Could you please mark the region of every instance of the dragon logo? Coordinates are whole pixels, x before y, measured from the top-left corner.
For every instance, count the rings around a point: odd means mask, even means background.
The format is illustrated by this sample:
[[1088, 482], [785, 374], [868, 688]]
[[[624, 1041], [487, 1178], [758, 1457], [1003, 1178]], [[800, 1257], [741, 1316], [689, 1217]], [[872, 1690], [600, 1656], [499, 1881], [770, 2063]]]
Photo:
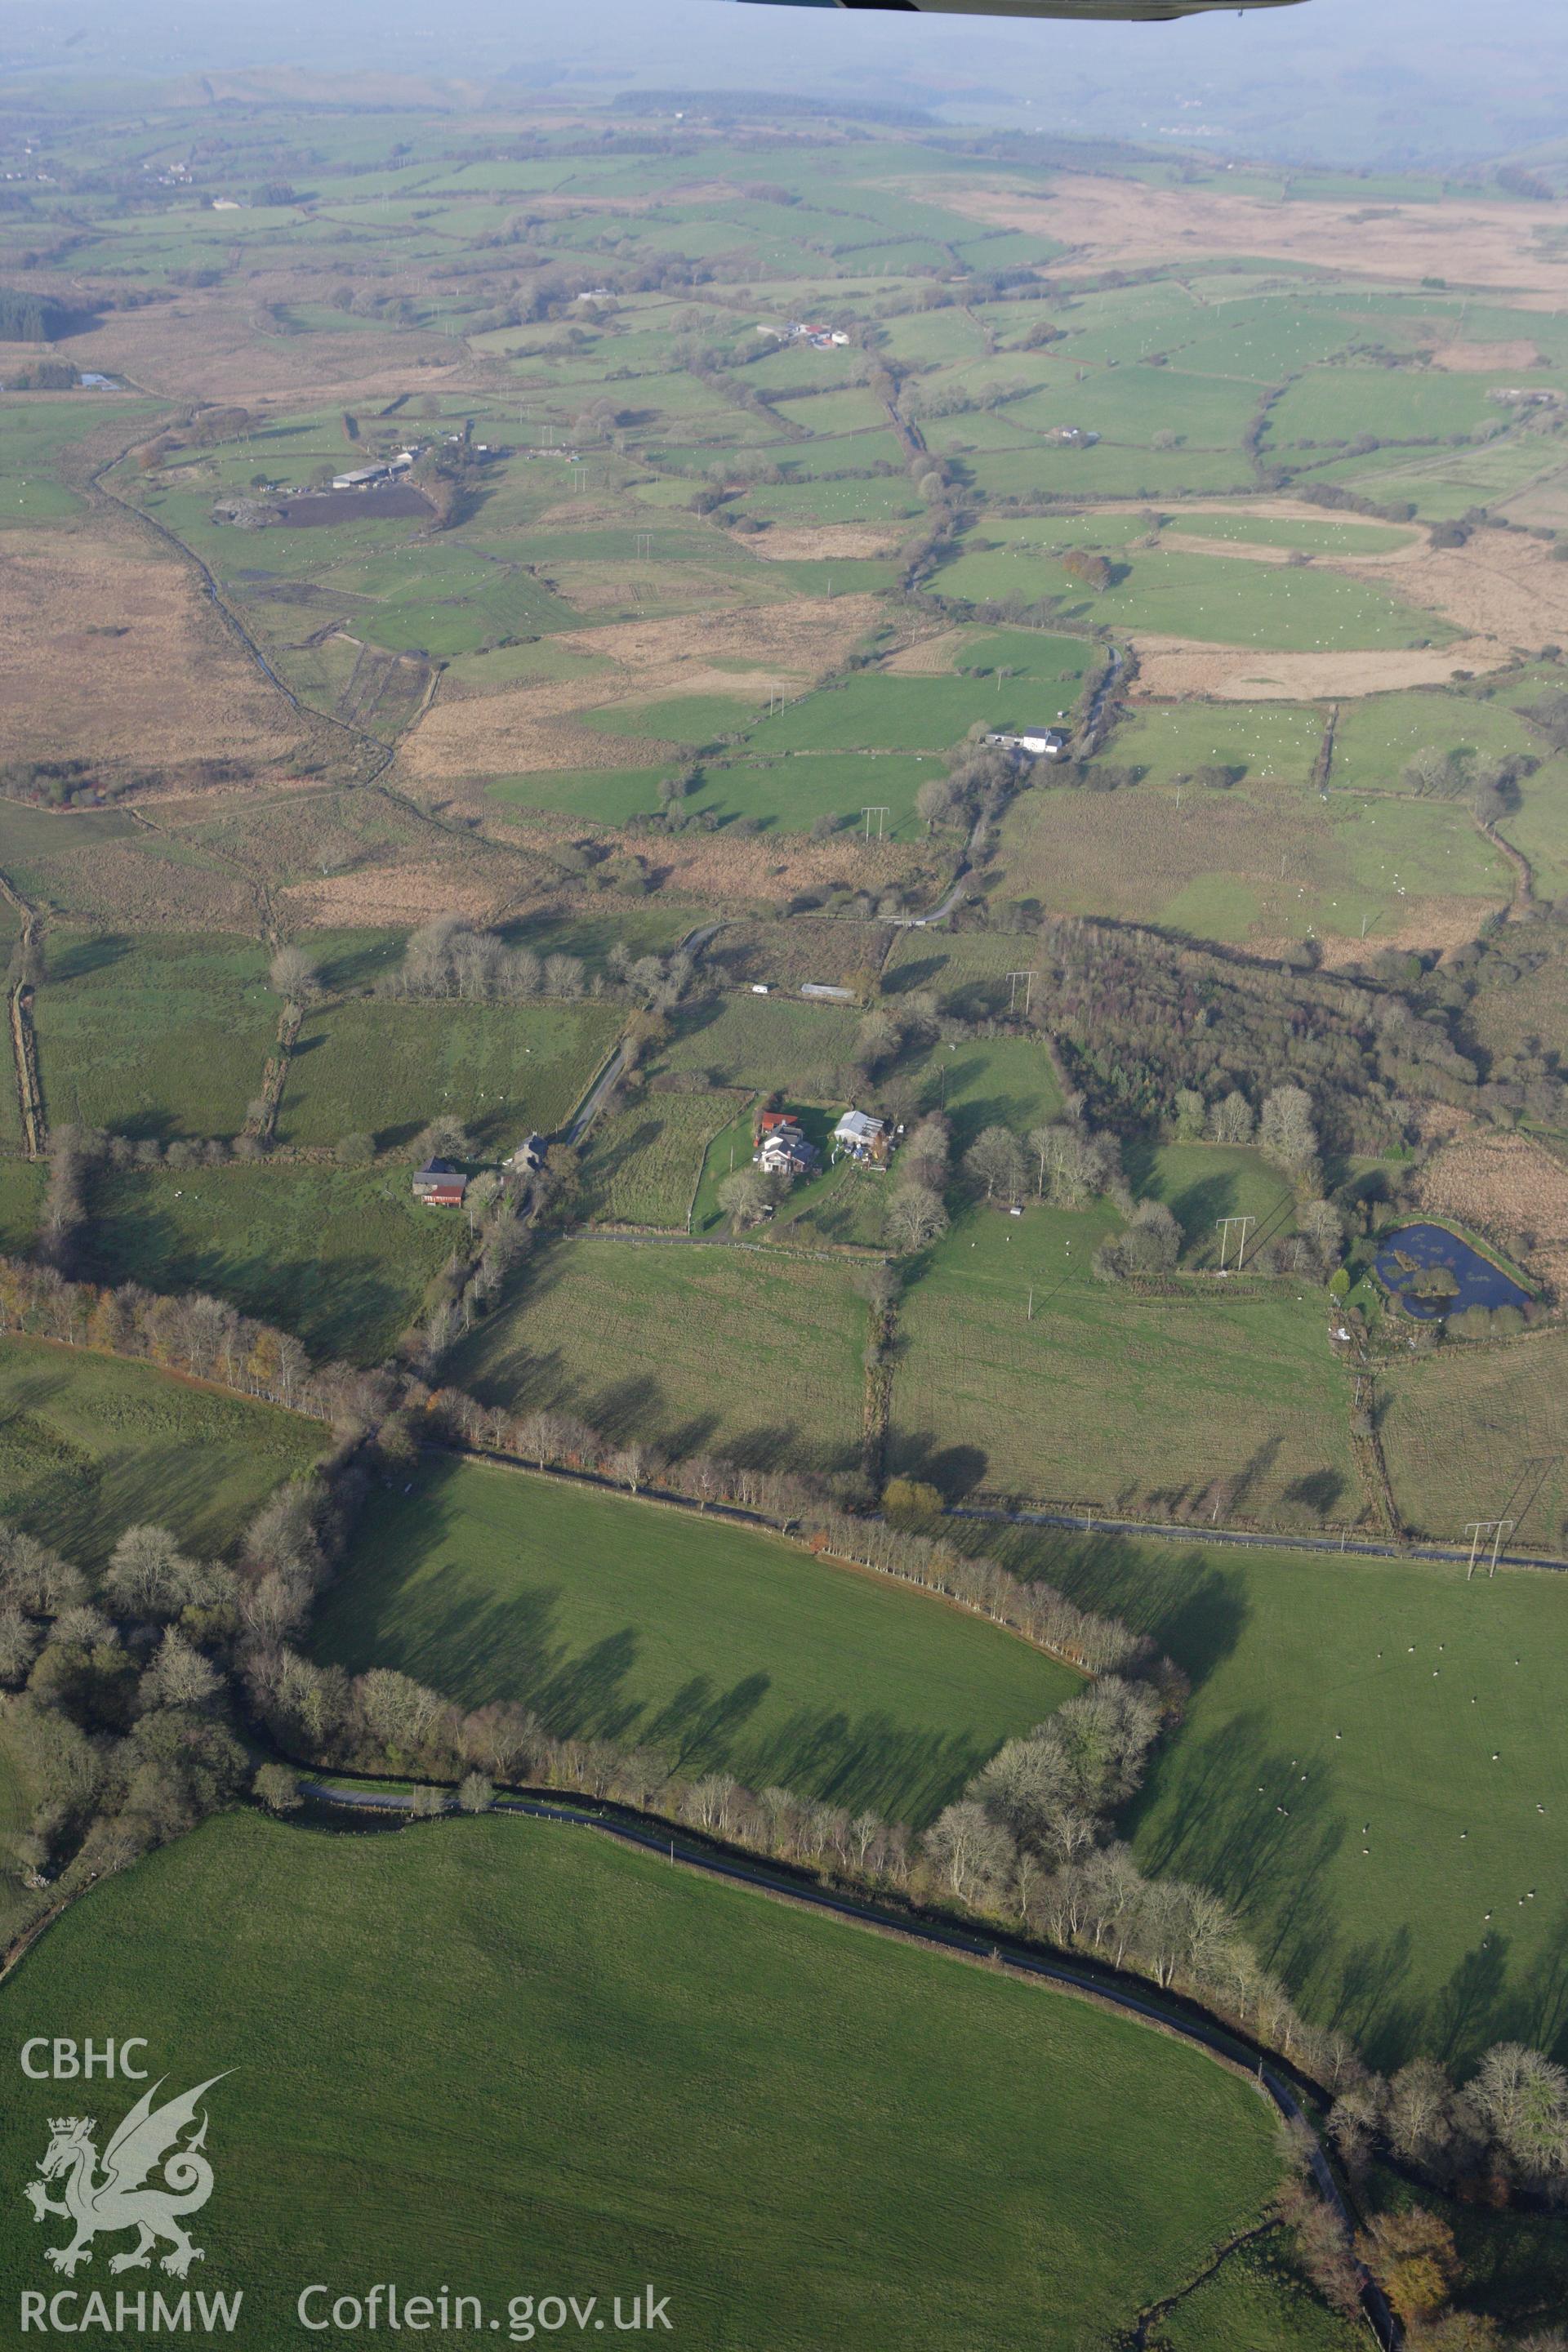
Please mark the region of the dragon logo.
[[[150, 2267], [153, 2247], [165, 2239], [173, 2249], [161, 2259], [163, 2271], [184, 2278], [192, 2263], [205, 2258], [181, 2223], [205, 2205], [214, 2186], [213, 2169], [203, 2151], [208, 2122], [204, 2112], [195, 2134], [182, 2145], [179, 2137], [196, 2118], [201, 2099], [222, 2074], [155, 2108], [153, 2104], [164, 2078], [153, 2084], [120, 2123], [100, 2159], [93, 2139], [98, 2127], [92, 2117], [72, 2116], [50, 2119], [51, 2140], [37, 2169], [43, 2179], [28, 2183], [24, 2191], [37, 2222], [52, 2215], [73, 2222], [75, 2233], [69, 2243], [47, 2249], [47, 2262], [68, 2276], [90, 2257], [93, 2238], [134, 2229], [139, 2234], [136, 2246], [110, 2259], [110, 2273]], [[50, 2200], [44, 2183], [63, 2179], [63, 2201]], [[148, 2176], [162, 2167], [162, 2179], [148, 2186]]]

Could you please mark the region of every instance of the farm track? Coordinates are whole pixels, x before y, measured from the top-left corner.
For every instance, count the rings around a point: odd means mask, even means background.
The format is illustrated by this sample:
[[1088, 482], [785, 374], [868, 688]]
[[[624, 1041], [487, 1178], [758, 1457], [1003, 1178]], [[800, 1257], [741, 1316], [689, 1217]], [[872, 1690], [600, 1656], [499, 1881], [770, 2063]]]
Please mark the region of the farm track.
[[1509, 920], [1527, 919], [1541, 911], [1541, 902], [1535, 898], [1533, 870], [1526, 856], [1500, 835], [1493, 824], [1487, 824], [1478, 815], [1472, 815], [1472, 822], [1480, 836], [1497, 849], [1508, 862], [1514, 877], [1513, 892], [1508, 913]]
[[[1335, 2216], [1348, 2248], [1357, 2222], [1297, 2090], [1327, 2105], [1326, 2095], [1307, 2076], [1290, 2076], [1263, 2051], [1174, 1997], [1163, 2000], [1140, 1979], [1135, 1987], [1111, 1970], [1050, 1956], [1016, 1941], [1005, 1929], [993, 1934], [895, 1911], [868, 1897], [842, 1892], [725, 1849], [707, 1846], [659, 1818], [621, 1809], [616, 1813], [536, 1794], [497, 1797], [492, 1810], [597, 1833], [701, 1874], [904, 1942], [1044, 1986], [1127, 2014], [1180, 2041], [1254, 2084], [1284, 2123], [1300, 2126], [1311, 2138], [1310, 2168], [1318, 2191]], [[363, 1786], [350, 1790], [306, 1778], [300, 1790], [316, 1801], [351, 1811], [413, 1812], [414, 1792]], [[1380, 2290], [1363, 2269], [1363, 2311], [1378, 2342], [1391, 2352], [1400, 2344], [1400, 2331]], [[1194, 2280], [1150, 2313], [1164, 2310], [1201, 2281]], [[442, 1810], [454, 1811], [457, 1800], [443, 1789]], [[1234, 2250], [1235, 2240], [1210, 2268]]]
[[287, 684], [225, 596], [217, 579], [203, 557], [170, 529], [110, 487], [105, 477], [128, 453], [123, 448], [89, 474], [85, 484], [91, 496], [101, 498], [158, 537], [195, 570], [204, 593], [224, 624], [264, 676], [303, 721], [327, 726], [370, 755], [366, 770], [350, 788], [379, 790], [412, 819], [446, 835], [500, 851], [503, 846], [441, 820], [423, 805], [384, 781], [403, 740], [428, 707], [428, 698], [395, 740], [388, 745], [356, 723], [306, 706]]

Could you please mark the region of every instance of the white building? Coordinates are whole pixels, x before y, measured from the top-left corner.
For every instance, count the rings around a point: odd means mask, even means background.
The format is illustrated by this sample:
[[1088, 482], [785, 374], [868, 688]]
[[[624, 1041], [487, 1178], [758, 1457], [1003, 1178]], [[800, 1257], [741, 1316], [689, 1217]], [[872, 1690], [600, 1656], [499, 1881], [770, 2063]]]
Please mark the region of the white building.
[[1028, 757], [1056, 760], [1064, 756], [1068, 749], [1069, 739], [1066, 732], [1058, 728], [1036, 728], [1012, 732], [997, 730], [987, 733], [984, 740], [988, 746], [1024, 752]]

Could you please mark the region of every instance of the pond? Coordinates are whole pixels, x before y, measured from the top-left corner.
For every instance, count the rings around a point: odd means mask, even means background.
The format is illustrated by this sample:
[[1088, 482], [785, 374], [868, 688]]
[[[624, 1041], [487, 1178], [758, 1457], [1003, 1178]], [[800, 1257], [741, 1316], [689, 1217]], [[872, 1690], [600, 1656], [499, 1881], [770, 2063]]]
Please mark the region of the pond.
[[[1382, 1241], [1373, 1264], [1379, 1280], [1410, 1315], [1419, 1319], [1435, 1319], [1474, 1307], [1526, 1307], [1531, 1296], [1521, 1285], [1462, 1239], [1440, 1226], [1418, 1223], [1400, 1229]], [[1439, 1298], [1411, 1296], [1410, 1286], [1424, 1270], [1445, 1267], [1458, 1284], [1457, 1295]]]

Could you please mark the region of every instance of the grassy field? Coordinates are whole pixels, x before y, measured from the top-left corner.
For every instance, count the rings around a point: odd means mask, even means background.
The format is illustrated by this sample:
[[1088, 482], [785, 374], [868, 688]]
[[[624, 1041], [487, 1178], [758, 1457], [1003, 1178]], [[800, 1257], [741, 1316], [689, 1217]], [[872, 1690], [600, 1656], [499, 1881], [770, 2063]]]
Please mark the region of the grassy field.
[[42, 1165], [18, 1160], [0, 1159], [0, 1254], [22, 1255], [30, 1249], [36, 1238], [48, 1177]]
[[747, 741], [757, 753], [872, 750], [941, 752], [962, 741], [971, 725], [982, 720], [987, 727], [1033, 722], [1048, 703], [1048, 716], [1075, 703], [1095, 648], [1080, 638], [1055, 637], [1040, 642], [1029, 677], [1004, 681], [999, 692], [995, 679], [864, 671], [836, 687], [807, 696], [752, 729]]
[[1195, 1287], [1190, 1297], [1147, 1299], [1093, 1279], [1089, 1265], [1097, 1242], [1116, 1222], [1107, 1206], [1077, 1214], [1032, 1205], [1021, 1219], [979, 1211], [958, 1222], [906, 1296], [899, 1318], [904, 1346], [893, 1383], [894, 1448], [900, 1465], [958, 1492], [974, 1486], [1164, 1517], [1224, 1495], [1221, 1514], [1290, 1527], [1361, 1515], [1349, 1453], [1347, 1397], [1327, 1348], [1321, 1301], [1285, 1284], [1251, 1297]]
[[[727, 755], [723, 765], [710, 762], [682, 805], [687, 813], [715, 815], [721, 820], [754, 819], [768, 828], [788, 833], [806, 831], [822, 817], [834, 817], [844, 828], [856, 829], [868, 802], [886, 807], [885, 831], [889, 838], [912, 841], [925, 833], [915, 814], [915, 798], [921, 783], [940, 772], [934, 756], [819, 751], [763, 759], [745, 756], [743, 745]], [[658, 782], [680, 767], [674, 755], [664, 766], [601, 770], [563, 770], [510, 778], [489, 789], [492, 797], [512, 807], [563, 814], [618, 825], [658, 810]]]
[[1281, 2234], [1238, 2249], [1216, 2271], [1155, 2323], [1145, 2339], [1151, 2352], [1353, 2352], [1364, 2343], [1364, 2330], [1332, 2313], [1317, 2299], [1287, 2260]]
[[1215, 1228], [1218, 1218], [1247, 1216], [1254, 1221], [1245, 1235], [1233, 1228], [1226, 1246], [1228, 1262], [1295, 1232], [1295, 1200], [1289, 1183], [1255, 1150], [1205, 1144], [1173, 1144], [1124, 1152], [1128, 1176], [1139, 1196], [1158, 1199], [1172, 1210], [1187, 1238], [1183, 1261], [1190, 1266], [1218, 1268], [1221, 1236]]
[[944, 1111], [951, 1122], [954, 1151], [963, 1151], [983, 1129], [997, 1123], [1009, 1127], [1022, 1139], [1034, 1126], [1058, 1117], [1062, 1107], [1060, 1088], [1043, 1041], [1025, 1035], [935, 1045], [915, 1070], [922, 1108]]
[[1307, 784], [1323, 736], [1325, 713], [1315, 707], [1285, 703], [1223, 704], [1206, 703], [1139, 704], [1116, 729], [1106, 755], [1117, 763], [1146, 768], [1152, 781], [1166, 782], [1209, 764], [1245, 771], [1247, 777]]
[[53, 523], [77, 512], [82, 501], [58, 477], [58, 464], [63, 451], [107, 425], [131, 432], [155, 412], [151, 403], [132, 398], [97, 398], [81, 393], [67, 395], [11, 395], [0, 406], [0, 527]]
[[1415, 753], [1429, 748], [1467, 756], [1469, 761], [1500, 761], [1526, 753], [1539, 758], [1545, 746], [1504, 702], [1432, 688], [1375, 696], [1344, 706], [1336, 727], [1331, 777], [1334, 785], [1372, 791], [1405, 789], [1403, 770]]
[[565, 1122], [608, 1051], [620, 1024], [620, 1013], [608, 1005], [545, 1003], [524, 1006], [347, 1002], [308, 1016], [290, 1060], [277, 1132], [288, 1143], [334, 1143], [346, 1133], [371, 1132], [383, 1148], [403, 1145], [438, 1113], [454, 1115], [486, 1147], [508, 1147], [532, 1129], [548, 1135]]
[[1397, 1360], [1378, 1375], [1379, 1428], [1400, 1514], [1414, 1529], [1461, 1541], [1466, 1522], [1482, 1516], [1514, 1518], [1518, 1541], [1560, 1553], [1568, 1536], [1568, 1333], [1552, 1329], [1512, 1345], [1445, 1349], [1439, 1357]]
[[980, 551], [965, 549], [934, 574], [932, 588], [944, 598], [978, 600], [1068, 597], [1068, 614], [1128, 629], [1281, 651], [1363, 647], [1375, 649], [1447, 643], [1456, 633], [1440, 621], [1400, 604], [1379, 588], [1341, 573], [1308, 567], [1297, 569], [1165, 550], [1132, 551], [1122, 580], [1098, 594], [1083, 590], [1052, 556], [1024, 541]]
[[230, 1542], [277, 1482], [303, 1471], [327, 1449], [321, 1425], [273, 1407], [196, 1388], [148, 1366], [75, 1351], [39, 1341], [9, 1337], [0, 1339], [0, 1518], [13, 1518], [84, 1565], [96, 1565], [127, 1525], [148, 1521], [171, 1527], [192, 1547], [211, 1550]]
[[721, 1127], [728, 1124], [734, 1104], [730, 1097], [648, 1094], [595, 1126], [584, 1166], [584, 1181], [593, 1219], [659, 1227], [684, 1228], [708, 1147]]
[[1383, 554], [1410, 545], [1416, 535], [1413, 531], [1355, 519], [1318, 520], [1219, 511], [1194, 512], [1180, 509], [1165, 517], [1166, 525], [1185, 536], [1196, 536], [1226, 543], [1276, 548], [1352, 558]]
[[1135, 1848], [1145, 1866], [1197, 1877], [1237, 1904], [1263, 1953], [1317, 2018], [1343, 2026], [1373, 2064], [1395, 2064], [1418, 2048], [1462, 2060], [1500, 2037], [1552, 2047], [1565, 2025], [1561, 1962], [1568, 1925], [1564, 1874], [1568, 1760], [1560, 1734], [1560, 1663], [1568, 1636], [1568, 1581], [1521, 1571], [1467, 1583], [1463, 1566], [1098, 1539], [1049, 1539], [987, 1527], [976, 1545], [1152, 1634], [1194, 1681], [1183, 1729], [1158, 1757], [1132, 1818]]
[[5, 1720], [0, 1717], [0, 1945], [9, 1938], [21, 1923], [25, 1913], [24, 1889], [7, 1866], [15, 1851], [15, 1840], [27, 1828], [34, 1801], [6, 1735]]
[[879, 1579], [824, 1563], [780, 1539], [696, 1516], [493, 1465], [447, 1461], [422, 1469], [413, 1494], [377, 1495], [316, 1628], [317, 1653], [352, 1669], [392, 1664], [471, 1707], [504, 1698], [530, 1706], [556, 1736], [651, 1744], [685, 1775], [723, 1769], [755, 1788], [779, 1783], [837, 1804], [923, 1822], [952, 1800], [1004, 1738], [1024, 1733], [1079, 1686], [1078, 1676], [1005, 1633]]
[[636, 817], [653, 814], [658, 810], [658, 785], [664, 777], [678, 771], [681, 761], [673, 757], [663, 765], [595, 769], [571, 768], [503, 777], [485, 786], [488, 797], [510, 811], [568, 814], [579, 820], [620, 825]]
[[547, 1405], [573, 1411], [609, 1437], [653, 1440], [674, 1454], [721, 1450], [755, 1463], [781, 1466], [793, 1460], [838, 1464], [858, 1458], [866, 1311], [852, 1286], [852, 1268], [825, 1261], [789, 1260], [732, 1248], [584, 1239], [556, 1244], [532, 1258], [508, 1303], [476, 1328], [453, 1359], [453, 1378], [482, 1399], [520, 1410]]
[[118, 1284], [131, 1280], [164, 1292], [204, 1291], [229, 1300], [244, 1312], [292, 1332], [316, 1355], [371, 1365], [384, 1359], [419, 1307], [426, 1286], [466, 1232], [457, 1213], [436, 1213], [413, 1202], [405, 1167], [366, 1173], [282, 1164], [103, 1174], [94, 1187], [81, 1272], [90, 1279]]
[[1409, 801], [1349, 793], [1324, 799], [1287, 782], [1250, 782], [1230, 792], [1185, 789], [1179, 805], [1173, 782], [1152, 782], [1110, 793], [1036, 792], [1021, 796], [1004, 819], [999, 841], [1010, 894], [1036, 898], [1050, 912], [1159, 923], [1192, 937], [1226, 940], [1405, 935], [1418, 913], [1449, 924], [1454, 909], [1421, 908], [1421, 901], [1468, 900], [1467, 914], [1477, 928], [1510, 894], [1507, 866], [1473, 826], [1463, 801]]
[[243, 1124], [247, 1103], [260, 1092], [264, 1063], [276, 1036], [281, 1002], [266, 985], [267, 950], [255, 942], [225, 937], [91, 935], [79, 932], [50, 938], [47, 977], [34, 999], [41, 1078], [51, 1123], [94, 1126], [139, 1137], [232, 1137]]
[[[245, 2074], [209, 2095], [219, 2186], [202, 2221], [206, 2289], [243, 2286], [258, 2340], [283, 2341], [307, 2281], [357, 2294], [387, 2275], [394, 2236], [405, 2295], [448, 2283], [500, 2315], [516, 2294], [630, 2297], [652, 2278], [681, 2343], [701, 2352], [766, 2344], [775, 2352], [1019, 2342], [1058, 2352], [1109, 2341], [1149, 2300], [1176, 2291], [1230, 2234], [1260, 2215], [1278, 2180], [1269, 2116], [1248, 2084], [1131, 2021], [774, 1906], [547, 1824], [504, 1820], [447, 1823], [400, 1836], [335, 1837], [231, 1815], [93, 1892], [32, 1954], [4, 1995], [12, 2037], [67, 2031], [83, 1982], [149, 2038], [151, 2061], [185, 2084], [242, 2063]], [[40, 2236], [16, 2200], [0, 2242], [4, 2292], [37, 2282]], [[38, 2084], [16, 2105], [16, 2129], [41, 2154], [58, 2093]]]
[[708, 1000], [679, 1017], [680, 1026], [663, 1055], [663, 1066], [676, 1071], [705, 1071], [714, 1086], [744, 1086], [766, 1092], [784, 1087], [820, 1100], [847, 1097], [860, 1014], [855, 1007], [728, 994]]

